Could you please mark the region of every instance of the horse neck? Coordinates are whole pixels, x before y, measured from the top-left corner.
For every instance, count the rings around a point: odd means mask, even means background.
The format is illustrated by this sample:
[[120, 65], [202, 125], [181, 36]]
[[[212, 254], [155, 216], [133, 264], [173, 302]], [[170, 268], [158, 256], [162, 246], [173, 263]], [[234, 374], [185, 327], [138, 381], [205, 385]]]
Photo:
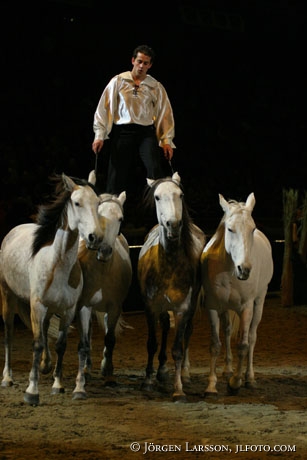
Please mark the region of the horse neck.
[[57, 254], [59, 259], [65, 262], [65, 264], [72, 265], [76, 260], [78, 255], [79, 237], [79, 230], [72, 230], [68, 228], [59, 228], [56, 232], [54, 240], [52, 245], [56, 254]]
[[215, 254], [219, 256], [219, 258], [228, 259], [228, 257], [231, 261], [231, 258], [229, 254], [227, 254], [225, 247], [225, 226], [223, 222], [221, 222], [218, 227], [215, 233], [212, 237], [208, 243], [206, 247], [206, 252], [211, 254]]

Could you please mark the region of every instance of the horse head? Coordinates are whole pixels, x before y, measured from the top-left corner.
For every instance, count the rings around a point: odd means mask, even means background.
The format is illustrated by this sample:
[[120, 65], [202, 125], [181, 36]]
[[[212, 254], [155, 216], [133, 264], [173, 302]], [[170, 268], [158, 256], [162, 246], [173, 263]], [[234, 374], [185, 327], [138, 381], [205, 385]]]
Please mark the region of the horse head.
[[252, 266], [250, 256], [253, 243], [254, 233], [256, 226], [251, 214], [255, 205], [255, 198], [252, 192], [248, 197], [245, 203], [240, 203], [234, 200], [227, 202], [223, 196], [219, 193], [219, 202], [225, 214], [223, 218], [224, 226], [225, 249], [232, 259], [234, 266], [236, 277], [240, 280], [248, 280]]
[[71, 230], [78, 230], [81, 238], [85, 241], [86, 245], [89, 249], [97, 249], [99, 244], [100, 244], [103, 236], [98, 217], [98, 213], [99, 197], [91, 186], [85, 182], [78, 181], [77, 183], [71, 178], [62, 173], [62, 177], [65, 188], [70, 194], [70, 201], [67, 207], [67, 214], [68, 224]]
[[107, 262], [112, 256], [116, 239], [120, 233], [120, 228], [124, 218], [123, 206], [126, 199], [126, 192], [122, 191], [119, 196], [105, 193], [100, 195], [100, 203], [98, 209], [100, 224], [103, 234], [103, 239], [99, 245], [97, 252], [97, 260], [104, 262]]
[[157, 180], [147, 179], [147, 183], [149, 187], [153, 188], [153, 192], [158, 222], [168, 240], [175, 241], [179, 239], [182, 227], [183, 201], [183, 197], [184, 195], [180, 185], [182, 180], [176, 171], [171, 177]]

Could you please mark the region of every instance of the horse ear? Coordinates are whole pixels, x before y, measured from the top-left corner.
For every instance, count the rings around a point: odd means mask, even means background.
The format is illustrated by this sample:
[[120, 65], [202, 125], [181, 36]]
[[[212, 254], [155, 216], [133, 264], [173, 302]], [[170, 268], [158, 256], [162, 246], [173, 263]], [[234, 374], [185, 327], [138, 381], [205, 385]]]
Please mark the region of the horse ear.
[[175, 172], [172, 176], [172, 180], [178, 184], [179, 186], [181, 182], [181, 178], [178, 173], [179, 172]]
[[62, 172], [62, 177], [65, 188], [67, 190], [71, 192], [73, 191], [73, 190], [76, 186], [75, 182], [68, 176], [63, 173]]
[[251, 213], [254, 207], [256, 202], [255, 198], [254, 193], [250, 193], [250, 194], [247, 198], [245, 205], [246, 209], [247, 208]]
[[146, 181], [147, 179], [147, 183], [149, 187], [153, 187], [152, 186], [155, 181], [156, 180], [147, 178]]
[[222, 208], [225, 213], [227, 211], [229, 207], [228, 203], [223, 196], [224, 195], [219, 194], [219, 201], [220, 205]]
[[126, 200], [126, 191], [123, 191], [123, 193], [122, 191], [118, 197], [118, 199], [120, 202], [122, 206]]
[[96, 183], [96, 175], [95, 170], [92, 170], [89, 174], [88, 178], [88, 182], [93, 185], [97, 184]]

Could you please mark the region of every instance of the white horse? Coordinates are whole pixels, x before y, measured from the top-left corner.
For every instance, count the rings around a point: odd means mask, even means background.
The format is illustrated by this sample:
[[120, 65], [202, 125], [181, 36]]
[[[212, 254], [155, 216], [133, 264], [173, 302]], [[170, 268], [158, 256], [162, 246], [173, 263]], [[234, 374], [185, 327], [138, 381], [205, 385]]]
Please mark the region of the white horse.
[[138, 277], [142, 296], [145, 303], [145, 310], [148, 327], [148, 339], [147, 344], [148, 358], [146, 372], [146, 377], [143, 387], [147, 390], [152, 390], [154, 373], [153, 360], [158, 347], [156, 336], [156, 326], [159, 319], [162, 329], [162, 333], [157, 379], [162, 382], [167, 378], [166, 356], [167, 339], [170, 326], [169, 310], [175, 313], [175, 338], [172, 348], [172, 355], [175, 365], [174, 400], [185, 400], [185, 395], [182, 384], [182, 377], [189, 380], [189, 365], [188, 347], [192, 329], [192, 323], [200, 287], [200, 258], [205, 242], [205, 236], [201, 229], [192, 223], [184, 199], [179, 173], [174, 173], [171, 177], [154, 181], [148, 178], [147, 182], [149, 186], [147, 200], [155, 204], [158, 224], [152, 228], [146, 238], [139, 255], [138, 266]]
[[[204, 297], [204, 304], [209, 316], [211, 331], [211, 343], [210, 348], [211, 358], [209, 382], [205, 395], [217, 394], [216, 362], [222, 345], [219, 337], [220, 319], [224, 327], [226, 343], [225, 373], [228, 378], [228, 389], [231, 394], [237, 394], [242, 384], [244, 361], [247, 357], [247, 366], [245, 376], [245, 385], [252, 388], [255, 384], [255, 380], [253, 364], [253, 357], [257, 334], [257, 328], [261, 320], [264, 303], [269, 283], [273, 274], [273, 262], [270, 242], [266, 237], [256, 226], [251, 214], [255, 204], [255, 198], [253, 192], [248, 196], [246, 204], [232, 200], [228, 202], [219, 194], [219, 201], [224, 213], [223, 217], [215, 233], [205, 247], [201, 256], [202, 270], [202, 278]], [[231, 346], [231, 336], [232, 322], [236, 319], [240, 321], [237, 347], [238, 359], [237, 366], [233, 374]]]
[[[84, 239], [80, 241], [78, 258], [83, 272], [84, 284], [81, 296], [78, 301], [76, 318], [81, 340], [78, 347], [79, 367], [75, 388], [73, 392], [73, 399], [86, 399], [85, 384], [85, 376], [90, 374], [92, 365], [91, 358], [91, 323], [92, 311], [94, 309], [101, 323], [101, 314], [104, 313], [105, 344], [101, 366], [101, 372], [110, 382], [113, 375], [113, 365], [112, 358], [118, 330], [123, 323], [121, 316], [123, 303], [128, 293], [132, 278], [132, 266], [130, 258], [129, 246], [124, 236], [119, 230], [124, 217], [123, 205], [126, 199], [126, 193], [122, 192], [119, 196], [107, 194], [100, 195], [100, 202], [98, 210], [100, 222], [103, 233], [103, 238], [96, 253], [87, 249]], [[90, 181], [94, 183], [93, 176]]]
[[14, 317], [16, 312], [27, 323], [31, 323], [33, 335], [33, 360], [29, 378], [29, 383], [24, 396], [25, 402], [31, 405], [39, 405], [39, 395], [38, 384], [40, 365], [43, 372], [48, 372], [49, 363], [47, 333], [51, 317], [55, 314], [60, 317], [59, 334], [56, 344], [57, 360], [53, 376], [52, 394], [65, 391], [62, 381], [62, 363], [67, 341], [67, 331], [74, 317], [77, 301], [83, 289], [83, 276], [78, 258], [79, 236], [81, 236], [89, 249], [97, 249], [102, 239], [102, 232], [98, 217], [99, 198], [93, 189], [87, 182], [63, 176], [55, 176], [55, 198], [50, 204], [40, 206], [36, 222], [15, 226], [3, 239], [0, 256], [0, 284], [5, 332], [5, 363], [3, 374], [2, 386], [13, 386], [11, 362], [11, 352], [13, 335]]

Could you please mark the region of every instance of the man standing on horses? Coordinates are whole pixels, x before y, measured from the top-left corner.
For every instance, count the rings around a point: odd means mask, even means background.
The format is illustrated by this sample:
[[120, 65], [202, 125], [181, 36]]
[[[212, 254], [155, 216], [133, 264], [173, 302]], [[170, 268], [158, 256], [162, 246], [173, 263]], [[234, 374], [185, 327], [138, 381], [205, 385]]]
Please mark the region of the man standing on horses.
[[133, 51], [131, 71], [127, 71], [113, 77], [104, 90], [99, 101], [94, 117], [93, 127], [95, 135], [92, 150], [97, 156], [104, 145], [104, 141], [110, 137], [110, 153], [106, 189], [107, 193], [118, 194], [124, 190], [129, 190], [133, 180], [133, 172], [135, 171], [137, 155], [139, 155], [146, 169], [147, 178], [156, 179], [164, 176], [160, 146], [163, 150], [164, 158], [169, 161], [172, 159], [174, 146], [173, 140], [175, 133], [173, 111], [166, 91], [162, 84], [146, 73], [152, 66], [154, 58], [154, 50], [146, 45], [140, 45]]

